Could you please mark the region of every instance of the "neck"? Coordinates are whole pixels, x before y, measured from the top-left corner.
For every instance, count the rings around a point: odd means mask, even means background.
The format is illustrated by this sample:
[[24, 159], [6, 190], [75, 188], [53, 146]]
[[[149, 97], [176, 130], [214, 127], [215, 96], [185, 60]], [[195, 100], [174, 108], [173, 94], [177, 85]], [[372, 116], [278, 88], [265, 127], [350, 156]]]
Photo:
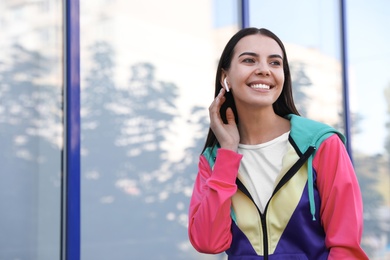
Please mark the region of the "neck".
[[290, 129], [290, 122], [286, 119], [275, 114], [272, 107], [251, 111], [246, 110], [245, 113], [240, 113], [238, 110], [239, 123], [238, 127], [240, 136], [240, 143], [245, 144], [259, 144], [267, 142], [289, 131]]

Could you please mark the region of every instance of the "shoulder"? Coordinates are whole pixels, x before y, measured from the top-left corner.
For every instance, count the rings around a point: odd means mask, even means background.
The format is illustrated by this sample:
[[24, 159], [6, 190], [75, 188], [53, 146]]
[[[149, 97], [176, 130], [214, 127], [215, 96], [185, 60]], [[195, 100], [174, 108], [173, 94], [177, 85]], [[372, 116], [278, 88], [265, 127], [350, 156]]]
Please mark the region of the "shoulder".
[[326, 129], [331, 130], [335, 130], [330, 126], [324, 123], [307, 118], [300, 116], [292, 114], [290, 114], [285, 117], [290, 121], [291, 126], [291, 130], [296, 132], [297, 134], [302, 133], [314, 133], [314, 132]]
[[328, 155], [325, 157], [331, 157], [340, 158], [344, 155], [342, 154], [347, 154], [346, 148], [344, 144], [340, 138], [335, 134], [332, 134], [332, 135], [323, 141], [317, 151], [317, 154], [326, 155]]
[[300, 149], [301, 151], [305, 151], [310, 146], [314, 147], [318, 149], [322, 142], [331, 136], [336, 134], [341, 142], [345, 143], [345, 139], [344, 135], [334, 128], [324, 123], [320, 122], [296, 115], [290, 114], [285, 117], [290, 120], [291, 127], [290, 136]]

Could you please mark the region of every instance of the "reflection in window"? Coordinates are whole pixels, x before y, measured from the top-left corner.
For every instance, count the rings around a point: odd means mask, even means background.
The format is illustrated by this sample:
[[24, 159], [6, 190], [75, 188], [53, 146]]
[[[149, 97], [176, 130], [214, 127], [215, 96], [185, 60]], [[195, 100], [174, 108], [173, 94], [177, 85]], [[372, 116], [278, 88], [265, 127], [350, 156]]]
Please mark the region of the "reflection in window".
[[62, 29], [62, 5], [56, 1], [52, 1], [51, 9], [43, 12], [38, 2], [24, 1], [0, 1], [1, 20], [0, 25], [0, 46], [1, 50], [0, 57], [0, 163], [0, 259], [44, 259], [51, 260], [60, 258], [61, 166], [61, 157], [63, 132], [62, 119]]
[[[386, 1], [378, 1], [374, 4], [352, 1], [345, 1], [347, 10], [348, 54], [349, 89], [350, 113], [352, 132], [352, 154], [363, 197], [364, 209], [364, 229], [362, 245], [372, 260], [386, 259], [390, 257], [390, 228], [390, 218], [389, 135], [389, 103], [390, 81], [388, 72], [390, 58], [386, 51], [390, 41], [386, 28], [388, 17], [384, 10], [389, 10], [390, 4]], [[271, 1], [250, 1], [250, 25], [258, 27], [265, 27], [274, 31], [285, 42], [292, 71], [294, 95], [299, 110], [303, 115], [330, 124], [344, 132], [341, 85], [340, 32], [339, 1], [316, 1], [300, 0], [300, 5], [295, 1], [280, 1], [277, 6]], [[266, 10], [278, 10], [278, 19], [274, 18], [274, 13]], [[363, 41], [361, 32], [365, 32]], [[285, 21], [290, 25], [286, 27]]]
[[[109, 1], [81, 2], [81, 134], [82, 216], [81, 259], [187, 259], [223, 259], [219, 256], [201, 254], [195, 251], [189, 242], [187, 232], [188, 206], [197, 169], [197, 161], [208, 130], [208, 107], [213, 97], [216, 62], [222, 50], [220, 46], [237, 30], [237, 24], [232, 23], [233, 19], [224, 19], [222, 23], [214, 21], [215, 13], [223, 11], [214, 9], [214, 1]], [[235, 1], [229, 1], [232, 14], [219, 13], [219, 19], [238, 14], [233, 8]]]
[[[389, 161], [390, 119], [389, 115], [390, 101], [390, 79], [388, 71], [390, 64], [390, 53], [386, 51], [390, 42], [386, 26], [390, 20], [385, 10], [389, 10], [390, 6], [389, 1], [377, 1], [373, 4], [351, 1], [346, 1], [347, 10], [348, 38], [349, 66], [349, 79], [351, 91], [352, 107], [355, 114], [352, 121], [353, 127], [352, 146], [355, 165], [363, 193], [364, 211], [364, 234], [362, 244], [373, 260], [390, 259], [390, 177], [389, 172], [390, 166]], [[366, 32], [362, 41], [362, 32]], [[363, 14], [366, 19], [361, 19]]]

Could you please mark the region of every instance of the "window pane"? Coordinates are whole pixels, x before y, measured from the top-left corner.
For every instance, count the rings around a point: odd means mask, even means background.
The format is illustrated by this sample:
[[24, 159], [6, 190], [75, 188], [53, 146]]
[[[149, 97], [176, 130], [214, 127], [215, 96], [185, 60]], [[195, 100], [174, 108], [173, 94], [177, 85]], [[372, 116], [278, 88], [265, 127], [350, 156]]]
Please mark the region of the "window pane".
[[[352, 153], [356, 171], [362, 191], [364, 207], [364, 231], [362, 245], [372, 259], [385, 259], [389, 258], [390, 236], [388, 227], [390, 223], [390, 196], [389, 157], [390, 147], [389, 143], [390, 79], [388, 71], [390, 56], [386, 51], [390, 41], [386, 27], [389, 21], [386, 11], [390, 7], [386, 0], [381, 0], [370, 4], [359, 1], [346, 1], [347, 16], [349, 81], [352, 127]], [[340, 23], [338, 1], [278, 1], [278, 5], [284, 8], [277, 8], [276, 4], [265, 1], [250, 1], [251, 26], [265, 27], [274, 31], [285, 42], [292, 69], [294, 96], [302, 115], [333, 125], [343, 131], [341, 81], [340, 46]], [[278, 10], [278, 15], [275, 19], [274, 13], [263, 10]]]
[[63, 54], [62, 46], [62, 1], [49, 0], [41, 1], [15, 1], [1, 0], [0, 6], [0, 128], [0, 259], [32, 259], [47, 260], [60, 259], [61, 165], [63, 143], [62, 108], [63, 68], [62, 61]]
[[197, 169], [197, 161], [208, 130], [208, 107], [213, 98], [215, 70], [222, 46], [237, 29], [237, 1], [224, 1], [230, 11], [223, 13], [219, 7], [222, 1], [160, 1], [156, 0], [136, 1], [120, 0], [114, 1], [81, 1], [81, 100], [82, 156], [81, 160], [82, 176], [82, 222], [82, 260], [112, 259], [221, 259], [220, 256], [199, 254], [190, 245], [187, 234], [187, 218], [188, 206]]
[[340, 46], [339, 1], [316, 1], [308, 0], [286, 1], [250, 1], [250, 26], [267, 28], [275, 33], [282, 40], [285, 45], [289, 61], [293, 83], [293, 89], [295, 102], [300, 113], [304, 116], [327, 123], [342, 130], [342, 80], [340, 55], [341, 51]]
[[347, 1], [349, 70], [349, 79], [351, 91], [352, 121], [353, 128], [352, 145], [356, 168], [360, 181], [364, 199], [365, 223], [363, 245], [372, 258], [369, 259], [390, 259], [390, 165], [389, 161], [390, 149], [390, 76], [389, 72], [390, 64], [390, 54], [388, 46], [390, 46], [390, 36], [388, 32], [388, 24], [390, 24], [390, 18], [387, 11], [390, 10], [390, 2], [383, 0], [370, 2], [360, 1]]

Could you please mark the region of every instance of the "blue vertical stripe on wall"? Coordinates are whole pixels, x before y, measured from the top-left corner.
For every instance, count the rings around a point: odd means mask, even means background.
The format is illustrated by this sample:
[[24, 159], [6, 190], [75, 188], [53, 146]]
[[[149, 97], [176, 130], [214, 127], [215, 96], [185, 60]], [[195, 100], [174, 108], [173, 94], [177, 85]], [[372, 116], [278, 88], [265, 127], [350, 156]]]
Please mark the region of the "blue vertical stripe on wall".
[[65, 213], [65, 256], [66, 260], [80, 260], [80, 59], [79, 24], [79, 0], [65, 0], [65, 21], [66, 27], [65, 38], [66, 48], [65, 46], [66, 78], [65, 95], [66, 99], [65, 110], [66, 108], [65, 118], [66, 122], [65, 126], [66, 146], [65, 150], [66, 166], [65, 197], [66, 206]]

